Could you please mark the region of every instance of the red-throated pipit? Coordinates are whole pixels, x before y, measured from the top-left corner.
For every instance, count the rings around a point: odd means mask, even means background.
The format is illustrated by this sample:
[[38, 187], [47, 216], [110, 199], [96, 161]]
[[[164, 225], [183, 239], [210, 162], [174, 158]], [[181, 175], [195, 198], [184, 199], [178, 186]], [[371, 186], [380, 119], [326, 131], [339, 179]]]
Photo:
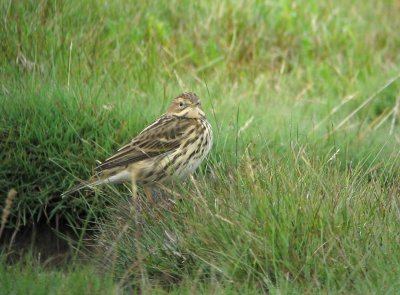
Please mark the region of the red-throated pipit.
[[166, 113], [147, 127], [126, 145], [121, 148], [112, 156], [107, 159], [97, 167], [97, 174], [89, 181], [79, 185], [64, 193], [63, 196], [77, 191], [85, 187], [92, 187], [108, 183], [119, 183], [132, 181], [132, 193], [135, 198], [137, 191], [136, 184], [144, 185], [145, 193], [147, 187], [155, 186], [170, 181], [182, 179], [194, 172], [210, 151], [213, 141], [211, 126], [207, 120], [201, 106], [200, 100], [196, 94], [191, 92], [185, 92], [173, 100]]

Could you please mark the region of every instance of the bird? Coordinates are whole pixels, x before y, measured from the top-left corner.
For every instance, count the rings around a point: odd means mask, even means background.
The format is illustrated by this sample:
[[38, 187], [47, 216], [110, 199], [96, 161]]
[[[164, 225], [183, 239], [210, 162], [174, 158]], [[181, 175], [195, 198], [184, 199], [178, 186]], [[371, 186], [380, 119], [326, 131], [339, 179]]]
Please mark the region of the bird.
[[101, 185], [131, 182], [133, 199], [137, 197], [137, 185], [141, 185], [148, 199], [152, 199], [150, 187], [156, 187], [172, 181], [181, 181], [193, 173], [210, 152], [213, 144], [213, 135], [212, 128], [203, 111], [200, 98], [194, 92], [184, 92], [173, 99], [166, 112], [143, 130], [127, 144], [118, 149], [116, 153], [97, 166], [95, 175], [88, 181], [82, 183], [63, 193], [62, 198], [87, 187], [91, 188]]

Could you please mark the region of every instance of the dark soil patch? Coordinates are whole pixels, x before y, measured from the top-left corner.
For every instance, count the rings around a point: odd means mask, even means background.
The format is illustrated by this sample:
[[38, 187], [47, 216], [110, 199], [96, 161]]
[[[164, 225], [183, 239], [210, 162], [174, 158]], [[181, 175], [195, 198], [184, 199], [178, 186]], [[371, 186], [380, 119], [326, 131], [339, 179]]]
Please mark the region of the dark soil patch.
[[71, 258], [73, 253], [73, 249], [69, 241], [77, 238], [71, 228], [66, 224], [62, 222], [56, 223], [49, 223], [45, 221], [40, 221], [37, 223], [21, 227], [18, 229], [6, 229], [3, 233], [3, 235], [0, 240], [0, 249], [7, 258], [7, 262], [12, 264], [17, 262], [25, 255], [29, 253], [38, 258], [38, 259], [44, 266], [55, 267], [60, 267], [66, 265]]

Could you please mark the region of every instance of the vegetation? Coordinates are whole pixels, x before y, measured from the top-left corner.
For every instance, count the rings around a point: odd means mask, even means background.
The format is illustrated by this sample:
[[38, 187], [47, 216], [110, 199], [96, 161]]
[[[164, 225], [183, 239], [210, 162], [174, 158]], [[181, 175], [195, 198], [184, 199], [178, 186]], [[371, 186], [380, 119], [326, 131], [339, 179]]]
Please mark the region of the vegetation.
[[107, 294], [112, 294], [117, 289], [110, 276], [106, 277], [99, 275], [94, 277], [95, 270], [87, 266], [81, 266], [79, 270], [75, 269], [69, 269], [68, 272], [61, 272], [47, 267], [37, 261], [37, 258], [28, 255], [16, 265], [7, 266], [3, 258], [0, 265], [1, 284], [2, 294]]
[[[269, 293], [273, 294], [368, 293], [395, 294], [400, 287], [400, 234], [399, 230], [400, 136], [400, 37], [398, 33], [400, 6], [396, 1], [255, 1], [134, 1], [4, 1], [1, 6], [0, 47], [0, 183], [1, 209], [5, 206], [7, 193], [14, 187], [17, 192], [5, 227], [9, 232], [43, 222], [53, 223], [64, 222], [74, 231], [72, 265], [54, 269], [43, 266], [36, 252], [14, 264], [0, 263], [0, 283], [8, 292], [42, 294], [48, 291], [55, 293], [111, 293], [136, 290], [158, 293]], [[191, 180], [177, 189], [177, 194], [157, 206], [145, 204], [138, 215], [131, 214], [129, 191], [123, 186], [107, 187], [62, 199], [59, 194], [91, 174], [97, 160], [102, 160], [163, 112], [170, 99], [185, 90], [192, 90], [200, 96], [214, 130], [215, 143], [211, 156]], [[88, 255], [84, 262], [80, 259], [82, 251]], [[19, 290], [11, 282], [21, 281]], [[6, 262], [8, 249], [1, 256]]]

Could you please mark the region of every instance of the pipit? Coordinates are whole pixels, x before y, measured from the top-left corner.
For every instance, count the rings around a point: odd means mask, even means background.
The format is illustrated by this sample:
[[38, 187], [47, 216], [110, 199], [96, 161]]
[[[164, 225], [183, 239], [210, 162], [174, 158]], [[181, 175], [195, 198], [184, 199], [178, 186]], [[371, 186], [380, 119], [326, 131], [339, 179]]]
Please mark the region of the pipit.
[[185, 92], [174, 99], [168, 108], [167, 112], [143, 130], [126, 145], [121, 148], [112, 156], [107, 159], [96, 168], [96, 174], [90, 180], [79, 185], [64, 193], [63, 196], [70, 194], [86, 187], [94, 187], [102, 184], [132, 182], [132, 194], [135, 199], [137, 192], [137, 184], [142, 185], [148, 198], [151, 198], [150, 187], [164, 184], [176, 180], [182, 180], [189, 175], [192, 174], [209, 153], [211, 149], [213, 141], [212, 129], [202, 109], [199, 97], [194, 92]]

